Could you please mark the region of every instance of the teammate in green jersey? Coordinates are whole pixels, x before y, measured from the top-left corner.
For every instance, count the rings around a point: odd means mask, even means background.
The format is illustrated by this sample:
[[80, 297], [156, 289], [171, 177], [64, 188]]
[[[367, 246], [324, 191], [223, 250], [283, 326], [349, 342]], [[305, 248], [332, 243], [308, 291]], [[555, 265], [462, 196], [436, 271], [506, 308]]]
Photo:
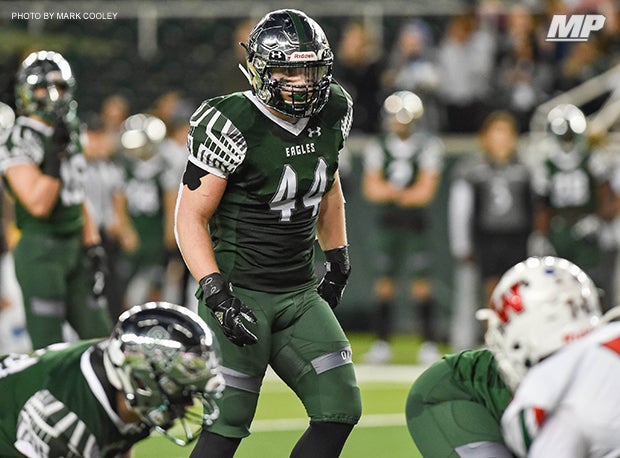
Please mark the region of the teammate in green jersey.
[[83, 178], [86, 165], [80, 144], [79, 121], [75, 115], [76, 103], [72, 97], [75, 81], [68, 63], [60, 54], [50, 51], [39, 51], [31, 54], [23, 61], [17, 73], [16, 94], [18, 117], [12, 129], [2, 133], [0, 140], [0, 168], [9, 190], [15, 199], [16, 224], [22, 235], [14, 251], [16, 275], [22, 291], [26, 314], [27, 329], [35, 349], [62, 341], [62, 325], [67, 320], [82, 338], [105, 337], [112, 327], [105, 304], [97, 300], [93, 293], [102, 294], [105, 265], [98, 231], [85, 203]]
[[[268, 364], [291, 387], [304, 405], [310, 420], [309, 427], [294, 447], [291, 457], [337, 457], [362, 412], [360, 394], [351, 360], [351, 347], [333, 311], [340, 301], [350, 271], [342, 191], [338, 173], [338, 155], [349, 132], [352, 116], [352, 99], [332, 78], [333, 56], [324, 32], [314, 20], [298, 10], [277, 10], [265, 15], [251, 32], [247, 45], [247, 75], [253, 89], [204, 101], [191, 118], [188, 145], [190, 153], [177, 206], [176, 229], [178, 244], [189, 270], [200, 285], [197, 295], [200, 310], [221, 343], [227, 387], [220, 402], [221, 417], [204, 431], [191, 457], [232, 457], [242, 438], [247, 436], [256, 409], [261, 383]], [[316, 238], [326, 257], [326, 275], [318, 283], [312, 266]]]
[[[57, 344], [38, 350], [30, 355], [11, 355], [0, 357], [0, 395], [2, 402], [0, 413], [0, 457], [57, 458], [63, 457], [106, 458], [117, 457], [155, 430], [165, 435], [179, 445], [184, 445], [198, 435], [191, 429], [192, 415], [198, 428], [201, 420], [213, 421], [219, 413], [213, 399], [221, 394], [224, 382], [221, 373], [219, 347], [210, 329], [198, 315], [182, 307], [171, 304], [151, 302], [133, 307], [122, 314], [109, 339], [82, 341], [72, 344]], [[196, 399], [205, 405], [206, 417], [187, 410]], [[178, 418], [184, 428], [185, 436], [174, 436], [168, 431]]]
[[567, 259], [577, 264], [586, 271], [606, 294], [602, 298], [606, 310], [614, 305], [613, 298], [615, 287], [615, 243], [605, 243], [603, 233], [613, 233], [613, 220], [616, 215], [616, 201], [610, 181], [611, 159], [603, 150], [590, 144], [587, 119], [583, 112], [573, 104], [558, 104], [548, 114], [549, 138], [532, 146], [533, 151], [541, 160], [534, 169], [533, 185], [537, 200], [533, 240], [535, 248], [545, 247], [545, 236], [550, 244], [545, 252], [541, 250], [530, 254], [553, 254]]

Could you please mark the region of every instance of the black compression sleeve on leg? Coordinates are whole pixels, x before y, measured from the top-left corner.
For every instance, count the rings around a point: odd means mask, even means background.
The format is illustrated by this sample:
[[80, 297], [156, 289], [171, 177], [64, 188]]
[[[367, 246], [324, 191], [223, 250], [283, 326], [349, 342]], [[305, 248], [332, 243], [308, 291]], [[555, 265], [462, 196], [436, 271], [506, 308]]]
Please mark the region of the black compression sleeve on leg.
[[392, 335], [393, 325], [392, 321], [393, 301], [380, 301], [378, 305], [376, 317], [377, 318], [376, 327], [377, 337], [381, 340], [388, 341]]
[[290, 456], [292, 458], [335, 458], [339, 457], [343, 447], [354, 425], [345, 423], [327, 422], [311, 422], [308, 428], [299, 440], [293, 449]]
[[204, 430], [203, 430], [189, 458], [232, 458], [241, 441], [241, 438], [229, 438]]

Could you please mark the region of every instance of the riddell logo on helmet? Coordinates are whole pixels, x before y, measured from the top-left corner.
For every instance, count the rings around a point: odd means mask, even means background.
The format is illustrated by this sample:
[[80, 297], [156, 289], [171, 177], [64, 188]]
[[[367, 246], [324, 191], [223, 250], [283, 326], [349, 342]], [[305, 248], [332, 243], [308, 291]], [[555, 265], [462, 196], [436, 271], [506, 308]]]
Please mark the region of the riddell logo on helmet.
[[312, 51], [308, 52], [293, 52], [293, 53], [289, 55], [289, 61], [299, 61], [314, 60], [318, 60], [318, 58], [316, 53]]

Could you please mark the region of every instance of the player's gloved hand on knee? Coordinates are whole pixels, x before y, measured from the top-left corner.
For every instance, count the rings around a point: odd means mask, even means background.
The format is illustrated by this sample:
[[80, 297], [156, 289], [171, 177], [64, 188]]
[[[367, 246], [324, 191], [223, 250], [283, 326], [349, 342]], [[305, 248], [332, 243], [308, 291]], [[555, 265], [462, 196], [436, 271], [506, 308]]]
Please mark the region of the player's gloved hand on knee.
[[50, 137], [49, 149], [44, 158], [41, 167], [43, 174], [56, 178], [60, 178], [60, 170], [63, 157], [66, 155], [66, 150], [71, 138], [69, 127], [65, 120], [59, 116], [53, 124], [53, 132], [51, 138]]
[[242, 346], [255, 344], [258, 340], [255, 334], [248, 330], [246, 326], [247, 323], [256, 323], [257, 319], [253, 312], [237, 297], [233, 293], [231, 284], [225, 281], [220, 273], [213, 273], [202, 278], [199, 282], [205, 297], [205, 303], [219, 323], [219, 324], [227, 338], [237, 345]]
[[323, 278], [319, 284], [317, 290], [320, 296], [329, 304], [332, 309], [339, 305], [350, 274], [351, 269], [348, 251], [348, 246], [344, 246], [329, 250], [324, 252], [326, 260], [325, 264], [326, 272]]

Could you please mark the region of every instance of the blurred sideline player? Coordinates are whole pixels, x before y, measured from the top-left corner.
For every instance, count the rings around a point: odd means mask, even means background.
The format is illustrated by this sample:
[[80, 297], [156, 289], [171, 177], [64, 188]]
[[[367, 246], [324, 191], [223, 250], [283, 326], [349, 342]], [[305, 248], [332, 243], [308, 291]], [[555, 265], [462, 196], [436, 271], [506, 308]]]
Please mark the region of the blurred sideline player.
[[28, 55], [18, 69], [15, 90], [18, 117], [10, 130], [3, 131], [0, 140], [0, 171], [15, 202], [15, 220], [21, 234], [13, 253], [15, 264], [15, 272], [21, 288], [25, 307], [27, 328], [35, 349], [63, 340], [62, 326], [67, 321], [83, 339], [107, 336], [112, 326], [105, 303], [100, 301], [105, 281], [105, 253], [100, 244], [100, 236], [85, 199], [84, 184], [85, 159], [82, 153], [80, 122], [76, 115], [77, 103], [74, 99], [75, 80], [69, 64], [60, 54], [52, 51], [38, 51]]
[[448, 356], [431, 367], [414, 382], [407, 400], [406, 413], [409, 432], [424, 457], [465, 457], [469, 458], [526, 456], [531, 457], [590, 457], [617, 456], [620, 451], [619, 420], [617, 414], [620, 409], [619, 385], [620, 375], [620, 323], [607, 323], [619, 315], [617, 307], [602, 318], [597, 288], [587, 274], [570, 261], [555, 257], [527, 258], [506, 272], [493, 292], [489, 309], [480, 310], [477, 315], [488, 323], [485, 339], [489, 349], [469, 350]]
[[[616, 216], [616, 202], [611, 185], [612, 166], [603, 151], [593, 147], [589, 143], [586, 117], [579, 108], [571, 104], [559, 104], [548, 113], [548, 124], [550, 135], [547, 142], [539, 142], [531, 148], [533, 153], [544, 156], [542, 162], [534, 169], [533, 182], [538, 204], [536, 209], [534, 233], [530, 245], [530, 254], [535, 255], [551, 254], [568, 259], [583, 268], [606, 293], [602, 298], [604, 310], [612, 306], [615, 261], [608, 262], [601, 236], [604, 229], [611, 228], [611, 220]], [[614, 251], [618, 242], [612, 242]]]
[[[219, 413], [213, 399], [223, 390], [223, 379], [220, 372], [220, 354], [216, 338], [201, 318], [184, 308], [168, 303], [148, 303], [135, 306], [122, 314], [108, 339], [97, 341], [82, 341], [71, 344], [56, 344], [27, 355], [14, 354], [0, 357], [0, 392], [3, 398], [0, 413], [0, 456], [37, 458], [90, 457], [112, 458], [120, 455], [129, 456], [132, 445], [148, 437], [154, 429], [182, 446], [197, 436], [191, 427], [192, 413], [187, 411], [196, 398], [204, 404], [209, 417], [193, 414], [198, 429], [201, 421], [214, 421]], [[184, 436], [174, 436], [168, 432], [178, 418], [183, 427]]]
[[[200, 287], [197, 292], [201, 316], [210, 324], [221, 344], [227, 386], [219, 403], [222, 416], [204, 431], [190, 456], [197, 458], [233, 456], [242, 439], [249, 435], [266, 369], [269, 364], [303, 402], [310, 424], [291, 451], [291, 457], [338, 457], [361, 412], [361, 398], [352, 363], [350, 344], [333, 310], [340, 303], [350, 272], [343, 194], [338, 173], [338, 156], [348, 136], [352, 117], [352, 99], [332, 78], [333, 54], [321, 26], [299, 10], [283, 9], [266, 14], [253, 29], [246, 45], [246, 71], [253, 90], [225, 95], [204, 101], [191, 118], [188, 145], [190, 152], [177, 205], [176, 236], [184, 260]], [[316, 240], [326, 259], [326, 271], [320, 283], [314, 269]]]
[[410, 282], [409, 294], [415, 302], [421, 332], [425, 341], [421, 347], [418, 358], [426, 362], [435, 361], [440, 356], [435, 344], [439, 337], [437, 330], [437, 305], [434, 301], [429, 277], [431, 260], [428, 250], [428, 219], [425, 209], [436, 196], [443, 165], [444, 146], [437, 137], [420, 128], [424, 110], [422, 102], [416, 94], [408, 91], [397, 91], [387, 97], [383, 105], [384, 134], [369, 144], [365, 152], [363, 191], [366, 198], [378, 206], [378, 230], [375, 261], [377, 279], [375, 283], [377, 340], [363, 359], [369, 363], [380, 364], [389, 362], [391, 358], [389, 343], [394, 327], [394, 309], [400, 272], [405, 272]]
[[167, 216], [165, 202], [170, 199], [168, 195], [173, 194], [176, 200], [180, 177], [158, 149], [166, 134], [166, 125], [161, 119], [149, 114], [139, 113], [129, 116], [123, 123], [120, 136], [122, 164], [124, 169], [125, 197], [127, 211], [132, 226], [137, 234], [138, 242], [134, 250], [123, 253], [120, 264], [123, 268], [123, 274], [127, 282], [126, 293], [126, 304], [140, 303], [145, 301], [161, 299], [165, 275], [165, 262], [166, 254], [164, 238], [166, 220], [173, 216]]

